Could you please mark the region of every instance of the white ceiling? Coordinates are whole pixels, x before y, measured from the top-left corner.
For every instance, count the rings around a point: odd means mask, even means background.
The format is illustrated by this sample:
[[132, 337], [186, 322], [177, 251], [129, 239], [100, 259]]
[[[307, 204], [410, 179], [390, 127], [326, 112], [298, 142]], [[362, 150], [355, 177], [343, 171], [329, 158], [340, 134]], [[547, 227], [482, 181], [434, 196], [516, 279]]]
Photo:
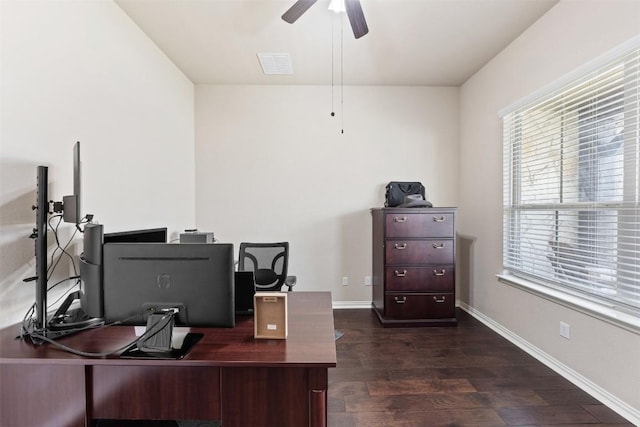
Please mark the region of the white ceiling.
[[[229, 84], [327, 84], [343, 82], [347, 85], [408, 85], [457, 86], [463, 83], [555, 4], [558, 0], [360, 0], [369, 28], [369, 33], [358, 40], [354, 38], [347, 18], [328, 11], [328, 0], [320, 0], [292, 25], [279, 18], [296, 0], [116, 0], [117, 4], [194, 83]], [[293, 65], [293, 75], [264, 75], [257, 59], [258, 52], [290, 53]]]

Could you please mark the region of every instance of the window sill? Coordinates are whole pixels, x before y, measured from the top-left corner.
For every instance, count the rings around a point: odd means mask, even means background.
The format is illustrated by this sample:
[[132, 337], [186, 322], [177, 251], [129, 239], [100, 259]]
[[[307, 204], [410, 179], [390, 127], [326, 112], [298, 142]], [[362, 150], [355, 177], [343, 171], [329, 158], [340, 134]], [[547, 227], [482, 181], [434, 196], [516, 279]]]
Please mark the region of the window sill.
[[609, 323], [634, 333], [640, 334], [640, 319], [636, 316], [618, 310], [614, 307], [598, 303], [577, 295], [538, 284], [534, 282], [518, 277], [512, 275], [507, 272], [496, 275], [500, 282], [513, 286], [538, 296]]

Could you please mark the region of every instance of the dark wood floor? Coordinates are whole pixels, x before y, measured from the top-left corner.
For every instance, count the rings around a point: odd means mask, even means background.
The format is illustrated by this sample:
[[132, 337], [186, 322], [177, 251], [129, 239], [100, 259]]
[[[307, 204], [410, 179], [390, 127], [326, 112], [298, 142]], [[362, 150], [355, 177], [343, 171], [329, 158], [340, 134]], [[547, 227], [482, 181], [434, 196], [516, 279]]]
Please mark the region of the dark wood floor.
[[631, 426], [626, 420], [488, 328], [465, 312], [458, 310], [458, 327], [412, 328], [382, 328], [371, 310], [334, 310], [335, 328], [345, 334], [336, 341], [338, 363], [336, 368], [329, 371], [328, 427], [383, 426], [586, 426]]

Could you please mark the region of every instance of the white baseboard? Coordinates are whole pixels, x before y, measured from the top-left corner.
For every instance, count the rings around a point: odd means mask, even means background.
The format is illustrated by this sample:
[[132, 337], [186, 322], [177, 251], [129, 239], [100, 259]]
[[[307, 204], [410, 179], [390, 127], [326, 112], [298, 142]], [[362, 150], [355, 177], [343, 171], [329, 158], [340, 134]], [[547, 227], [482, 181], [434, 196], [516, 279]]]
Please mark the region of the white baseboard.
[[604, 404], [635, 425], [640, 426], [640, 411], [632, 407], [619, 399], [604, 389], [541, 350], [504, 327], [500, 324], [464, 303], [458, 302], [459, 307], [500, 335], [520, 348], [524, 351], [562, 376], [590, 395]]
[[332, 304], [333, 309], [371, 309], [372, 305], [372, 301], [333, 301]]

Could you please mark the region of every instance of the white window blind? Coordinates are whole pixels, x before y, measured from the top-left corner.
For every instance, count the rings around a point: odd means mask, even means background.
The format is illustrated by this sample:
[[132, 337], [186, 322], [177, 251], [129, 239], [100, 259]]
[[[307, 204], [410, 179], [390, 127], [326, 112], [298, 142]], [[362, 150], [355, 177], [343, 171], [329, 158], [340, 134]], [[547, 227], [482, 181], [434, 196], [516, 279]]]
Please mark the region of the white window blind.
[[529, 101], [504, 116], [504, 268], [511, 274], [591, 299], [640, 316], [640, 217], [639, 213], [640, 185], [640, 125], [639, 112], [640, 50], [637, 46], [563, 85], [552, 92]]

